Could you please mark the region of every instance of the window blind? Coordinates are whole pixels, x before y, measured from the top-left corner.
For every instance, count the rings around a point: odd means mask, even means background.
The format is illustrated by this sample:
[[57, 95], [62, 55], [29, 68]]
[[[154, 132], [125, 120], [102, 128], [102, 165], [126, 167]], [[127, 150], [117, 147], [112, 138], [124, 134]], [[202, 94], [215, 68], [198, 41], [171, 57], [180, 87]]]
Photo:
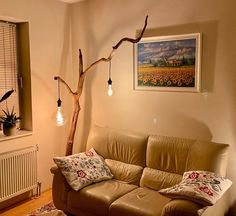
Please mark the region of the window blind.
[[19, 114], [19, 102], [18, 79], [17, 56], [17, 37], [16, 39], [17, 33], [16, 28], [17, 28], [16, 24], [5, 22], [0, 21], [0, 97], [1, 97], [8, 91], [13, 89], [15, 91], [14, 92], [7, 100], [3, 101], [0, 105], [1, 110], [0, 111], [0, 115], [3, 114], [2, 109], [6, 110], [8, 108], [10, 112], [11, 112], [14, 107], [14, 112], [16, 112], [18, 116]]

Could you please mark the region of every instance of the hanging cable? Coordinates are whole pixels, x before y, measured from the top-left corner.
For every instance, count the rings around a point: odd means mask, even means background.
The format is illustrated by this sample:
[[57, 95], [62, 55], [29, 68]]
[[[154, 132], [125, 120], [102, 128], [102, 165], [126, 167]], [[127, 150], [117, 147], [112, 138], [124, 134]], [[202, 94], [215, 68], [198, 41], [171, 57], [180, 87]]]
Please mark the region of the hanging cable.
[[61, 107], [61, 104], [62, 102], [60, 98], [60, 82], [58, 78], [58, 94], [57, 107]]
[[110, 58], [109, 65], [109, 72], [108, 87], [108, 91], [107, 92], [108, 96], [112, 96], [113, 94], [112, 86], [111, 71], [111, 60]]

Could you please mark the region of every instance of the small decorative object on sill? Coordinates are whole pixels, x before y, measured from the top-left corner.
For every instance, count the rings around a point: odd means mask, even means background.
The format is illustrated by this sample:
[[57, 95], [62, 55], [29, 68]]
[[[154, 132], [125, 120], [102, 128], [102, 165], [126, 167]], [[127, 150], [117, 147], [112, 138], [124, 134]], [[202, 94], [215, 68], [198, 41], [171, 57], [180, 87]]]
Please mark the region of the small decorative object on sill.
[[16, 135], [17, 131], [17, 128], [15, 124], [14, 126], [7, 128], [9, 127], [3, 127], [3, 131], [4, 135], [9, 136]]
[[[1, 127], [3, 128], [3, 132], [5, 136], [15, 135], [17, 131], [16, 123], [19, 122], [20, 118], [21, 117], [16, 117], [16, 113], [14, 113], [14, 106], [11, 113], [10, 113], [7, 107], [7, 111], [3, 111], [5, 115], [0, 117], [0, 123], [2, 124]], [[0, 103], [8, 99], [14, 91], [13, 89], [8, 91], [2, 96], [2, 98], [0, 99]]]
[[12, 110], [13, 111], [9, 112], [8, 108], [7, 111], [2, 110], [4, 111], [2, 112], [4, 112], [5, 116], [1, 116], [0, 119], [1, 124], [2, 122], [3, 127], [3, 131], [4, 135], [8, 136], [15, 135], [17, 132], [16, 124], [19, 122], [20, 119], [21, 118], [16, 116], [16, 113], [14, 113], [14, 106]]

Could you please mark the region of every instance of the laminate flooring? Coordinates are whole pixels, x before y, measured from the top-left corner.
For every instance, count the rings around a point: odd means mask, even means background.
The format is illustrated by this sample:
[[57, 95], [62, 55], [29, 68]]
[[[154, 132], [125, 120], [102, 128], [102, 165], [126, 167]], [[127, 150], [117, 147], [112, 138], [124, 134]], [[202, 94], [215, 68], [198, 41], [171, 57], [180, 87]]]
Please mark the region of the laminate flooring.
[[20, 202], [12, 206], [5, 209], [0, 210], [0, 216], [24, 216], [31, 212], [35, 210], [52, 201], [52, 191], [51, 189], [42, 193], [40, 197], [34, 198], [34, 197]]

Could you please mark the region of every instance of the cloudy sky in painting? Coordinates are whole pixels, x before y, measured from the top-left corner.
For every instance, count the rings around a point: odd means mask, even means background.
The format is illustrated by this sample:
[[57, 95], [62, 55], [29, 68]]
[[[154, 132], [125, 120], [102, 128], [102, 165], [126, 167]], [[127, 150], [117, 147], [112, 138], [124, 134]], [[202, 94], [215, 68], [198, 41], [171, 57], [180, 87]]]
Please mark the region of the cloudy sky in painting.
[[164, 59], [169, 60], [174, 59], [178, 60], [183, 58], [183, 56], [186, 58], [195, 58], [196, 43], [196, 39], [187, 39], [183, 40], [174, 40], [170, 41], [150, 42], [140, 42], [138, 45], [138, 59], [139, 63], [151, 60], [156, 61], [162, 59]]

